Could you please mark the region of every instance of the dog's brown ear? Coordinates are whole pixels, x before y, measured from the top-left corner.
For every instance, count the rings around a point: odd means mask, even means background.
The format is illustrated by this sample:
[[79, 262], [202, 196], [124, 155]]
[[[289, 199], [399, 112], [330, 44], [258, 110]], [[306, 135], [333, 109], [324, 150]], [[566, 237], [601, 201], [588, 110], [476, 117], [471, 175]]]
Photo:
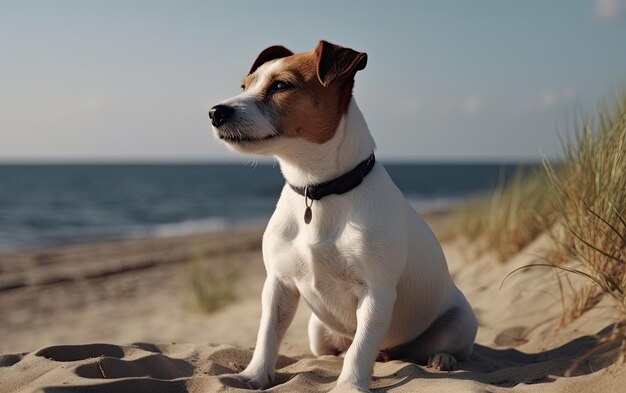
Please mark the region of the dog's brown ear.
[[254, 62], [248, 74], [248, 75], [252, 74], [255, 70], [263, 64], [269, 61], [293, 55], [293, 53], [288, 49], [284, 47], [279, 45], [274, 45], [276, 46], [271, 46], [262, 51]]
[[352, 49], [343, 47], [321, 40], [317, 46], [315, 52], [317, 59], [317, 75], [319, 80], [324, 87], [330, 85], [333, 81], [347, 77], [353, 77], [356, 72], [365, 68], [367, 61], [367, 54], [362, 52], [358, 52]]

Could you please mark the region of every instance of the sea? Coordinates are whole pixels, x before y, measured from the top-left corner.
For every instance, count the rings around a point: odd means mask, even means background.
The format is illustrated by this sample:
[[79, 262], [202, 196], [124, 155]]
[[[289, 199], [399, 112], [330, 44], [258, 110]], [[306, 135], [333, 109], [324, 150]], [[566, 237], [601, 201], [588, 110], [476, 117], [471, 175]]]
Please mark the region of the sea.
[[[52, 164], [0, 165], [0, 253], [54, 246], [129, 238], [177, 236], [224, 229], [253, 224], [263, 225], [267, 222], [277, 202], [284, 180], [277, 165], [261, 164], [253, 166], [241, 164]], [[532, 164], [428, 163], [383, 163], [390, 175], [412, 204], [419, 210], [447, 209], [471, 199], [487, 195], [519, 170], [525, 171], [536, 166]]]

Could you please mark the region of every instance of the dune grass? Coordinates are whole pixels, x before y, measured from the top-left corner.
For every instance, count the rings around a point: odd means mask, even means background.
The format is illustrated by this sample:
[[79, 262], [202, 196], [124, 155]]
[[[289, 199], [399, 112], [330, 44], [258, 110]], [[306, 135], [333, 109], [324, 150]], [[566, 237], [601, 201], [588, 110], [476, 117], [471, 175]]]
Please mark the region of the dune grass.
[[[550, 266], [588, 279], [587, 284], [572, 285], [568, 279], [570, 307], [564, 307], [563, 323], [578, 318], [597, 303], [602, 295], [613, 297], [623, 316], [621, 323], [616, 324], [614, 333], [603, 344], [621, 344], [622, 354], [626, 353], [626, 93], [611, 110], [601, 105], [595, 118], [579, 121], [571, 137], [563, 142], [563, 160], [556, 167], [545, 159], [544, 170], [529, 176], [519, 176], [499, 187], [488, 200], [468, 205], [459, 218], [458, 232], [476, 244], [481, 252], [495, 252], [503, 262], [527, 245], [541, 233], [549, 233], [555, 241], [554, 249], [543, 256], [548, 262], [529, 266]], [[563, 264], [564, 261], [573, 261], [579, 264]], [[563, 284], [559, 279], [559, 286], [563, 295]]]
[[502, 181], [496, 188], [490, 198], [471, 202], [457, 213], [458, 218], [453, 229], [453, 235], [463, 236], [472, 243], [474, 251], [480, 254], [487, 252], [494, 252], [498, 259], [503, 262], [520, 251], [530, 243], [552, 223], [552, 216], [549, 201], [546, 197], [550, 186], [547, 175], [542, 169], [531, 172], [518, 172], [507, 182]]
[[220, 260], [214, 260], [208, 261], [199, 255], [191, 259], [189, 272], [190, 288], [195, 306], [201, 311], [207, 313], [214, 312], [236, 300], [236, 285], [239, 280], [240, 274], [235, 268], [224, 261]]
[[[545, 163], [546, 172], [553, 190], [553, 208], [562, 229], [559, 233], [557, 246], [580, 261], [580, 268], [567, 269], [572, 273], [586, 277], [596, 285], [596, 291], [582, 288], [575, 292], [573, 309], [580, 315], [593, 306], [598, 291], [613, 297], [623, 314], [626, 323], [626, 94], [613, 109], [601, 108], [596, 119], [584, 121], [575, 137], [564, 144], [565, 166], [557, 171], [549, 163]], [[626, 330], [620, 325], [621, 333], [614, 336], [626, 349]]]
[[575, 141], [568, 141], [565, 145], [565, 156], [568, 164], [560, 171], [556, 171], [549, 163], [545, 163], [546, 172], [555, 191], [553, 207], [563, 228], [561, 246], [581, 259], [605, 292], [614, 296], [622, 303], [626, 305], [626, 133], [626, 95], [614, 111], [600, 110], [596, 124], [586, 121]]

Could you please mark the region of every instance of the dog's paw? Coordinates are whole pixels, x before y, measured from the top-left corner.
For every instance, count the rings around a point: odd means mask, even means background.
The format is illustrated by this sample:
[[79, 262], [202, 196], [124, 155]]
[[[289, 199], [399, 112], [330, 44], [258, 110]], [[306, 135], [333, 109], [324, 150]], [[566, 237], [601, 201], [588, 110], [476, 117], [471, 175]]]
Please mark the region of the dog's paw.
[[392, 358], [391, 354], [389, 350], [380, 350], [376, 360], [378, 362], [387, 362], [391, 360]]
[[271, 382], [271, 378], [268, 374], [262, 375], [250, 375], [244, 371], [240, 373], [236, 374], [225, 374], [220, 376], [219, 379], [221, 383], [227, 386], [232, 387], [249, 389], [253, 390], [264, 389], [270, 386]]
[[360, 387], [359, 386], [347, 383], [342, 383], [337, 385], [329, 392], [332, 393], [370, 393], [372, 392], [368, 389]]
[[443, 352], [434, 355], [429, 358], [427, 365], [427, 367], [435, 369], [441, 371], [454, 371], [457, 367], [457, 360], [453, 355]]

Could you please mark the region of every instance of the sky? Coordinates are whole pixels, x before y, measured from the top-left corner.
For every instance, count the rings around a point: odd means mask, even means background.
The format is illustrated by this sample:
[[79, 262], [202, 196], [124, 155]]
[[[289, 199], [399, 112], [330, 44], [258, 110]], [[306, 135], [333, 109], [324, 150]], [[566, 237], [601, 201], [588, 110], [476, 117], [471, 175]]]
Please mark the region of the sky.
[[428, 1], [113, 1], [1, 1], [0, 6], [0, 161], [239, 161], [244, 158], [228, 151], [213, 138], [207, 113], [212, 105], [239, 92], [242, 79], [260, 50], [278, 43], [296, 52], [312, 50], [321, 38], [368, 53], [368, 67], [356, 75], [355, 97], [377, 142], [379, 158], [402, 161], [534, 161], [542, 156], [559, 157], [559, 135], [569, 132], [579, 113], [592, 113], [599, 102], [610, 102], [626, 88], [626, 0]]

